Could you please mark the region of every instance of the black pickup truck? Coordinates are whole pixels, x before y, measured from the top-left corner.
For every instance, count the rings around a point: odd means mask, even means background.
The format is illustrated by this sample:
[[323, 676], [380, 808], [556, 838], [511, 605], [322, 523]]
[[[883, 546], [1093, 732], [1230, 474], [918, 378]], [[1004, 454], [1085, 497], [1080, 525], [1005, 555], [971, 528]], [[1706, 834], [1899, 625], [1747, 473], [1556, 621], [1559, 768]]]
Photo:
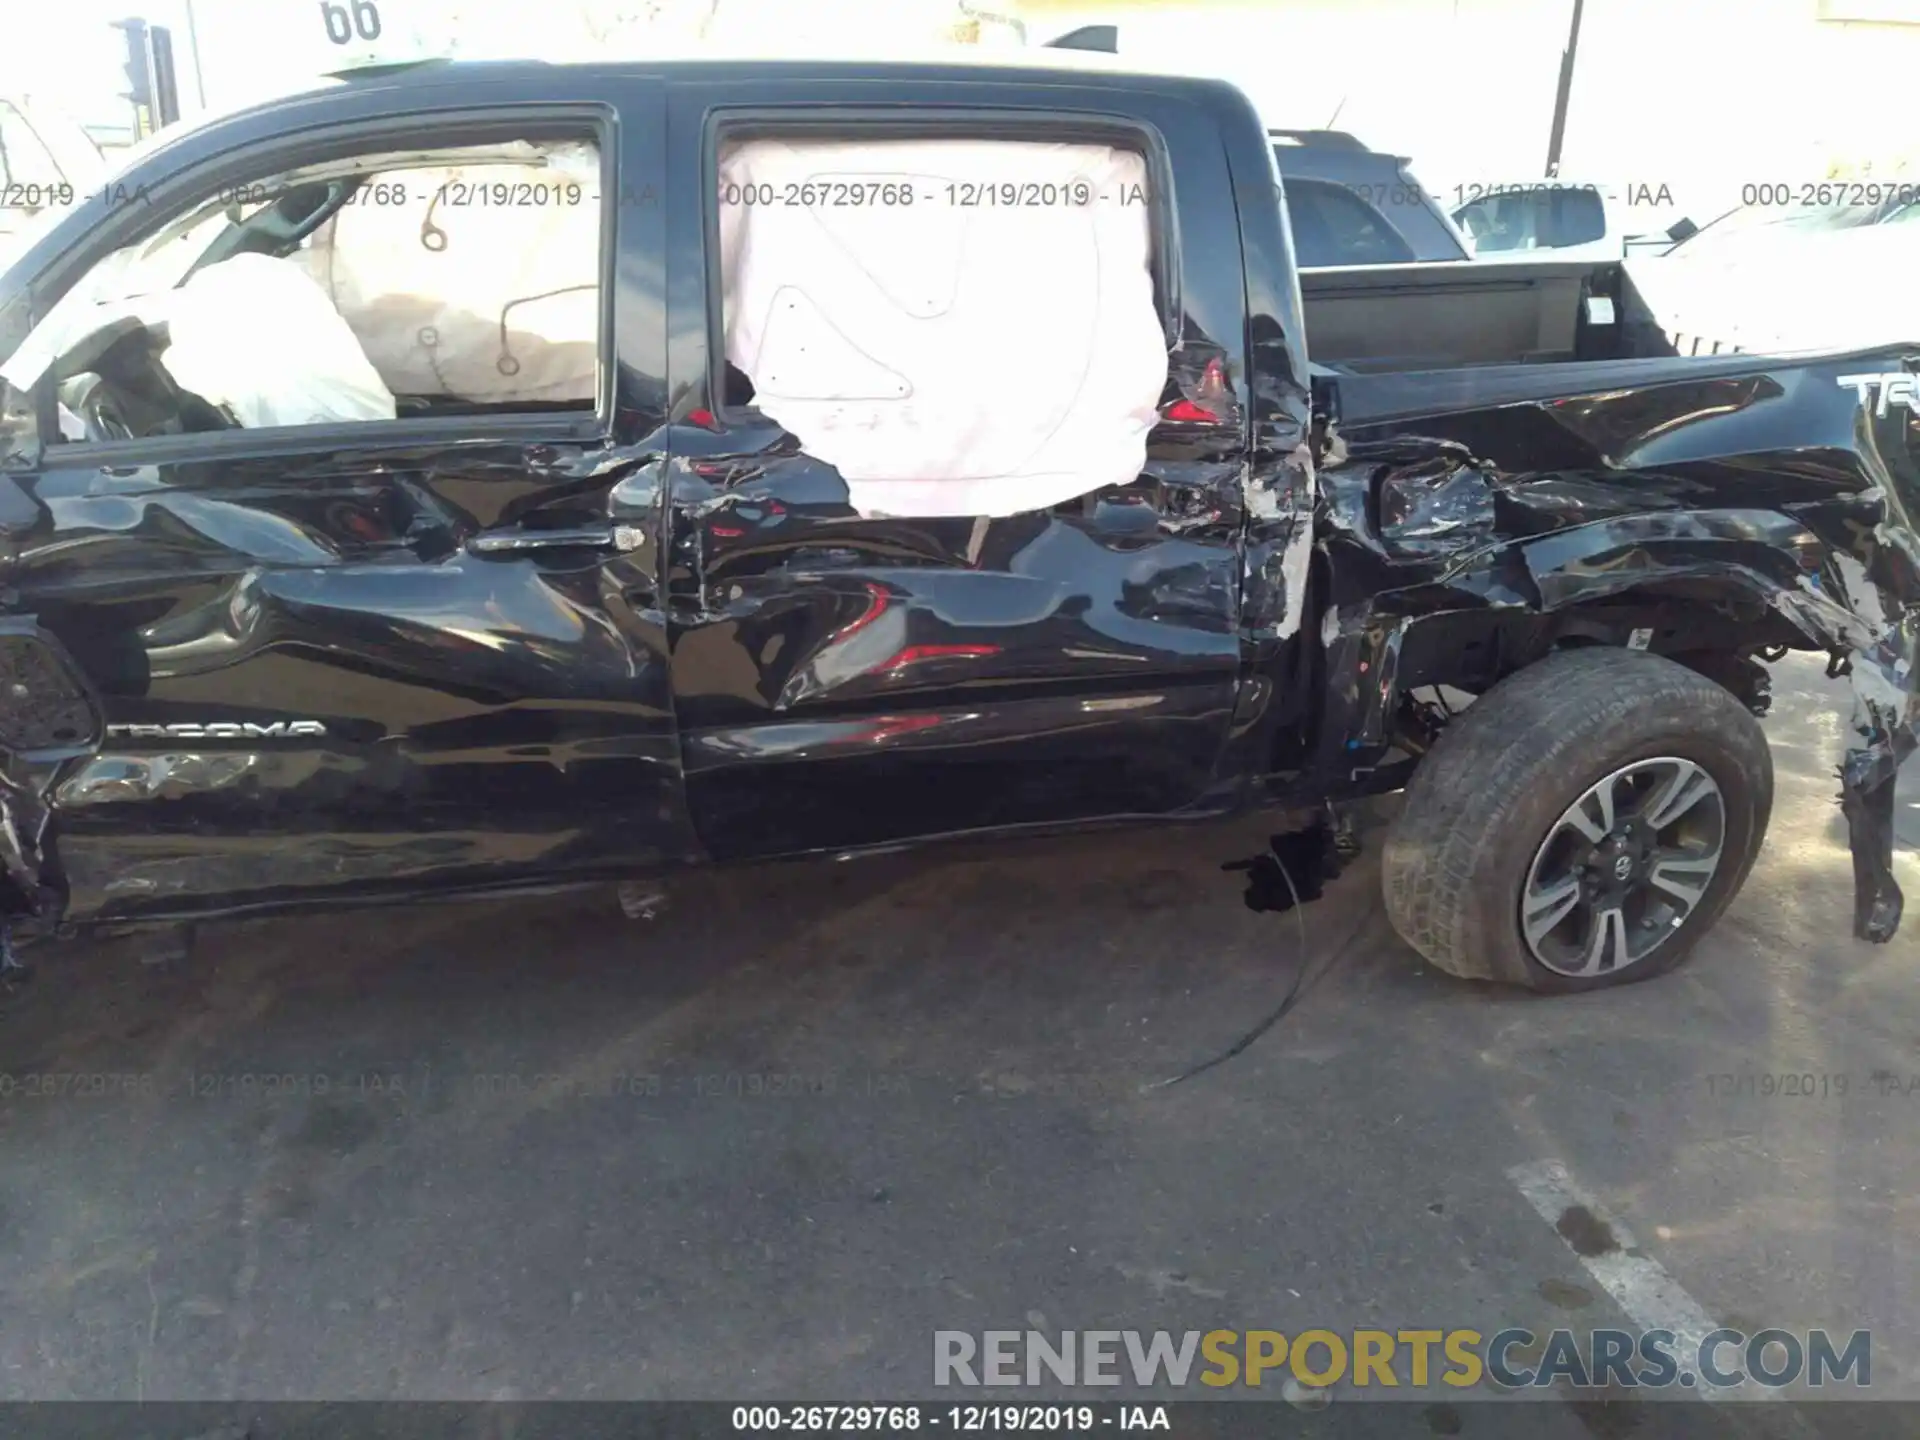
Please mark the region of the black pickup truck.
[[[1443, 294], [1413, 266], [1299, 276], [1267, 131], [1230, 85], [1025, 63], [706, 62], [429, 64], [276, 102], [169, 138], [37, 239], [0, 283], [0, 907], [19, 936], [277, 909], [665, 875], [678, 867], [1286, 810], [1404, 789], [1383, 853], [1387, 912], [1409, 943], [1450, 973], [1567, 992], [1634, 980], [1674, 965], [1729, 906], [1760, 851], [1772, 803], [1766, 660], [1824, 651], [1858, 696], [1840, 784], [1855, 862], [1857, 935], [1885, 942], [1901, 920], [1890, 831], [1895, 769], [1915, 745], [1920, 569], [1916, 345], [1825, 357], [1639, 357], [1590, 343], [1619, 317], [1595, 312], [1589, 267], [1449, 267]], [[734, 365], [721, 264], [741, 205], [819, 211], [821, 265], [836, 264], [828, 206], [949, 204], [975, 212], [1060, 202], [1048, 191], [943, 202], [933, 181], [823, 178], [797, 198], [725, 178], [730, 143], [788, 144], [1102, 147], [1143, 167], [1150, 299], [1166, 381], [1138, 427], [1134, 472], [1040, 504], [912, 514], [854, 504], [856, 483], [774, 416], [805, 356]], [[923, 381], [964, 397], [979, 444], [1045, 410], [1059, 347], [1043, 305]], [[918, 282], [945, 264], [919, 230], [887, 260]], [[357, 350], [311, 313], [285, 265], [348, 320]], [[1559, 334], [1542, 334], [1541, 286], [1566, 289]], [[879, 415], [855, 376], [849, 427]]]

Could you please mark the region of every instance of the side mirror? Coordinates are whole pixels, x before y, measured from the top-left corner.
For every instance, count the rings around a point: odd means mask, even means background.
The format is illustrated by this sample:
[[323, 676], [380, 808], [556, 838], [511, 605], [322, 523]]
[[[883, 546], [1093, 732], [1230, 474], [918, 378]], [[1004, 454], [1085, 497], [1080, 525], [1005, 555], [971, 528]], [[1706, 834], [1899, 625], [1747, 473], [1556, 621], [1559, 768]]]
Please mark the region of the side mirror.
[[1689, 219], [1683, 217], [1668, 229], [1666, 233], [1670, 239], [1677, 243], [1686, 240], [1699, 232], [1700, 227]]

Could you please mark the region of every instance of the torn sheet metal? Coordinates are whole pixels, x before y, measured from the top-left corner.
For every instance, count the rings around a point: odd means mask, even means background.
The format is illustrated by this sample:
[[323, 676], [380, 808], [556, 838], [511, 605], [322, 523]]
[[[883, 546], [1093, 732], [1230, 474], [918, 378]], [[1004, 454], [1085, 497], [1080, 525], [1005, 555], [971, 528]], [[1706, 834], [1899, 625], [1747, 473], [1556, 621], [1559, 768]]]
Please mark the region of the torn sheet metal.
[[1494, 492], [1486, 476], [1472, 464], [1448, 455], [1391, 470], [1383, 476], [1378, 489], [1380, 530], [1390, 552], [1400, 557], [1456, 553], [1461, 547], [1483, 542], [1495, 532]]
[[1289, 640], [1301, 630], [1315, 545], [1316, 464], [1312, 444], [1304, 437], [1309, 424], [1303, 395], [1280, 386], [1262, 386], [1255, 396], [1253, 458], [1247, 466], [1243, 484], [1247, 517], [1241, 617], [1242, 631], [1258, 650]]
[[797, 437], [806, 453], [837, 468], [862, 516], [1002, 516], [1030, 513], [1140, 476], [1168, 373], [1166, 337], [1154, 303], [1149, 215], [1144, 157], [1105, 145], [949, 140], [854, 142], [757, 139], [729, 148], [719, 166], [721, 255], [728, 360], [752, 381], [758, 408]]
[[39, 914], [44, 883], [43, 874], [44, 855], [42, 847], [49, 814], [37, 793], [0, 772], [0, 878], [12, 893], [0, 908], [0, 914]]
[[10, 964], [9, 925], [14, 916], [46, 921], [57, 914], [63, 880], [49, 844], [53, 813], [48, 794], [62, 763], [85, 754], [100, 741], [102, 721], [98, 702], [67, 650], [29, 617], [0, 617], [0, 722], [0, 969]]
[[[1862, 620], [1876, 631], [1873, 643], [1856, 648], [1844, 665], [1855, 698], [1850, 719], [1854, 740], [1840, 767], [1842, 809], [1847, 821], [1855, 880], [1855, 935], [1883, 944], [1897, 934], [1904, 907], [1904, 895], [1892, 872], [1896, 782], [1901, 767], [1920, 745], [1920, 700], [1914, 691], [1920, 682], [1920, 605], [1910, 603], [1886, 613], [1895, 597], [1870, 577], [1867, 566], [1851, 556], [1836, 556], [1841, 585]], [[1901, 537], [1885, 521], [1875, 529], [1875, 539], [1898, 547]], [[1884, 543], [1875, 558], [1883, 561], [1889, 551]]]
[[[1892, 872], [1895, 775], [1920, 743], [1920, 472], [1910, 377], [1920, 358], [1901, 349], [1871, 355], [1651, 361], [1479, 372], [1474, 396], [1457, 394], [1461, 377], [1341, 377], [1337, 387], [1344, 416], [1319, 477], [1318, 546], [1333, 576], [1322, 625], [1332, 689], [1323, 732], [1351, 763], [1383, 761], [1402, 689], [1457, 675], [1503, 674], [1525, 659], [1488, 655], [1509, 634], [1528, 644], [1552, 644], [1567, 628], [1587, 644], [1653, 621], [1671, 626], [1669, 650], [1692, 644], [1733, 653], [1777, 646], [1830, 651], [1853, 691], [1852, 740], [1839, 770], [1855, 874], [1855, 935], [1883, 943], [1897, 931], [1904, 899]], [[1476, 612], [1560, 617], [1557, 624], [1459, 627]]]

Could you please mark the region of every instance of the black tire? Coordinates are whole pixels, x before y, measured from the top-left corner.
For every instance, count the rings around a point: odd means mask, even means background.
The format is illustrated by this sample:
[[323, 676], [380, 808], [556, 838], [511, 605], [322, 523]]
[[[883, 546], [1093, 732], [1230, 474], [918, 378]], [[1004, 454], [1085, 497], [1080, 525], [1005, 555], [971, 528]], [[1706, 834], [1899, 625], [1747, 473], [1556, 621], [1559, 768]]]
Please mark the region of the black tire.
[[[1382, 857], [1386, 910], [1396, 931], [1437, 968], [1462, 978], [1491, 980], [1551, 993], [1572, 993], [1645, 980], [1676, 966], [1719, 918], [1744, 883], [1761, 848], [1771, 813], [1774, 780], [1771, 753], [1758, 721], [1728, 690], [1688, 668], [1661, 657], [1610, 647], [1589, 647], [1554, 654], [1499, 683], [1450, 723], [1407, 785], [1403, 809], [1388, 831]], [[1532, 954], [1520, 927], [1521, 893], [1535, 856], [1562, 815], [1592, 786], [1627, 764], [1662, 756], [1679, 757], [1706, 769], [1720, 789], [1726, 819], [1719, 867], [1692, 912], [1644, 958], [1605, 975], [1573, 976], [1551, 969]]]

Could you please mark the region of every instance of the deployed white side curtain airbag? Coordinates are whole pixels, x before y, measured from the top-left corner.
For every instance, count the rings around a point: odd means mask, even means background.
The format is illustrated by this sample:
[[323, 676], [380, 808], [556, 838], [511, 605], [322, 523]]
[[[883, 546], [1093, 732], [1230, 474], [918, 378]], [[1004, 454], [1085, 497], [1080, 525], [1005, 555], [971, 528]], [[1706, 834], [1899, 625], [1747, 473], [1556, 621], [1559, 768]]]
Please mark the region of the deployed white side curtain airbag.
[[296, 262], [255, 254], [242, 254], [202, 270], [172, 296], [166, 312], [171, 341], [161, 361], [178, 384], [213, 404], [225, 407], [244, 428], [395, 419], [395, 399], [322, 288]]
[[315, 235], [302, 261], [329, 293], [391, 390], [401, 395], [446, 396], [477, 403], [592, 402], [598, 389], [602, 215], [598, 151], [589, 144], [527, 147], [533, 163], [399, 169], [373, 177], [353, 204]]
[[1102, 145], [956, 140], [853, 142], [762, 139], [738, 144], [721, 157], [719, 198], [727, 358], [753, 382], [757, 407], [796, 436], [808, 454], [837, 467], [863, 515], [1006, 517], [1137, 479], [1167, 376], [1167, 346], [1154, 302], [1145, 163], [1140, 155]]

